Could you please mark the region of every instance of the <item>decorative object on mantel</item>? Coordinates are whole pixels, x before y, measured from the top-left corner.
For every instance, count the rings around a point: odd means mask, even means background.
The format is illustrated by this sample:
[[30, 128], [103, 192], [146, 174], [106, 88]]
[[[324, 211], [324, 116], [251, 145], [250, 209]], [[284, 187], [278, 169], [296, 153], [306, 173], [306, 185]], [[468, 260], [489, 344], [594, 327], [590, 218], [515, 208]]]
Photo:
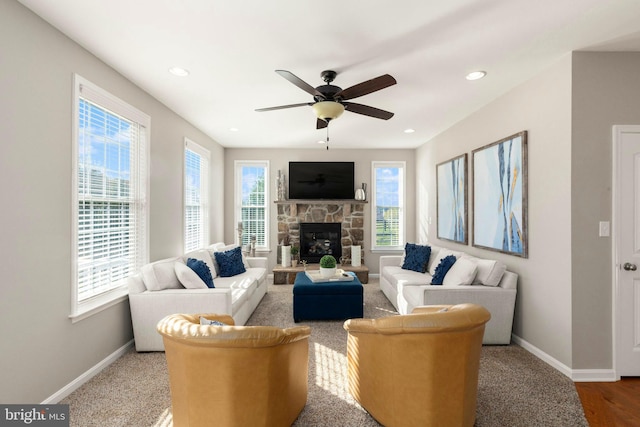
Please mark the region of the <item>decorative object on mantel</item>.
[[336, 267], [337, 263], [335, 258], [331, 255], [325, 255], [320, 259], [319, 268], [321, 276], [326, 278], [333, 277], [336, 273]]
[[362, 183], [362, 188], [360, 188], [356, 189], [355, 194], [355, 200], [360, 201], [364, 201], [366, 198], [366, 194], [365, 192], [366, 188], [366, 184], [364, 183]]
[[278, 201], [282, 201], [286, 200], [285, 180], [285, 176], [281, 169], [277, 171], [276, 186], [276, 200]]
[[361, 246], [351, 246], [351, 265], [355, 267], [360, 266], [361, 264]]

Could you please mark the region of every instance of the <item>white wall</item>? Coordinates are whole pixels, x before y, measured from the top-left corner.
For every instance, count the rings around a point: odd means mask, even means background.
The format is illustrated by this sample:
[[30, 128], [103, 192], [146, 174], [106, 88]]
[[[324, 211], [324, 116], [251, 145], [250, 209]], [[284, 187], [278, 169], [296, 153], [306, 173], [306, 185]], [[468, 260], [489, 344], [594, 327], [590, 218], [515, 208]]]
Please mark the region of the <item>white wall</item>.
[[[512, 90], [452, 127], [417, 150], [417, 179], [418, 195], [417, 232], [421, 241], [465, 251], [481, 257], [500, 259], [513, 271], [519, 274], [514, 333], [566, 365], [571, 367], [572, 359], [571, 336], [572, 332], [571, 317], [572, 304], [571, 295], [571, 105], [571, 59], [568, 55], [552, 67], [530, 81]], [[437, 240], [435, 164], [465, 153], [469, 153], [469, 225], [473, 214], [471, 191], [473, 184], [472, 150], [494, 142], [523, 130], [528, 130], [528, 231], [529, 257], [525, 259], [472, 247], [470, 238], [468, 246]], [[473, 231], [469, 226], [470, 237]]]
[[[288, 175], [288, 161], [355, 161], [355, 183], [358, 188], [362, 182], [368, 183], [367, 194], [371, 189], [371, 161], [406, 161], [406, 167], [407, 194], [406, 206], [407, 237], [408, 241], [415, 241], [415, 204], [414, 200], [415, 188], [415, 175], [414, 150], [377, 150], [361, 149], [351, 150], [319, 147], [314, 149], [225, 149], [225, 176], [226, 182], [231, 183], [226, 189], [224, 215], [226, 224], [234, 224], [234, 197], [233, 193], [234, 165], [235, 160], [268, 160], [270, 165], [269, 189], [270, 193], [270, 243], [271, 251], [260, 255], [269, 257], [269, 269], [273, 268], [276, 264], [277, 228], [277, 211], [275, 203], [275, 180], [279, 169], [283, 171]], [[379, 256], [386, 253], [371, 253], [371, 203], [365, 206], [365, 232], [363, 252], [364, 262], [372, 274], [378, 273]], [[234, 242], [237, 237], [234, 226], [225, 228], [225, 242]], [[370, 199], [369, 193], [366, 200]]]
[[[132, 339], [132, 333], [128, 302], [124, 302], [74, 324], [69, 319], [71, 303], [72, 103], [72, 74], [79, 74], [151, 116], [151, 197], [150, 256], [152, 260], [181, 253], [183, 245], [182, 210], [183, 137], [187, 137], [212, 150], [213, 206], [223, 203], [223, 148], [102, 62], [13, 0], [2, 0], [0, 6], [0, 195], [3, 205], [0, 214], [0, 321], [3, 325], [3, 344], [0, 353], [0, 403], [38, 403], [45, 400]], [[212, 240], [222, 240], [222, 217], [212, 215]]]

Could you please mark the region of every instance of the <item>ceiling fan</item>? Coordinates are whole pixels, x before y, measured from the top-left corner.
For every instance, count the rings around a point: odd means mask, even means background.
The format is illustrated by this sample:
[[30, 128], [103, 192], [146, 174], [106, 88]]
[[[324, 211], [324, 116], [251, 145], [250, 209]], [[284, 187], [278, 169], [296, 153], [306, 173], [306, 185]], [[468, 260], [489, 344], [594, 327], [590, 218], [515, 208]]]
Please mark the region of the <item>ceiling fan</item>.
[[350, 87], [344, 90], [337, 86], [331, 84], [337, 75], [336, 71], [326, 70], [321, 72], [321, 76], [326, 84], [315, 88], [290, 72], [285, 70], [276, 70], [277, 73], [295, 85], [313, 96], [315, 102], [310, 102], [256, 109], [255, 111], [262, 112], [304, 106], [311, 106], [316, 114], [317, 120], [316, 129], [326, 128], [330, 121], [339, 117], [345, 110], [380, 119], [387, 120], [393, 117], [394, 113], [365, 105], [346, 101], [377, 91], [396, 84], [396, 80], [390, 75], [386, 74]]

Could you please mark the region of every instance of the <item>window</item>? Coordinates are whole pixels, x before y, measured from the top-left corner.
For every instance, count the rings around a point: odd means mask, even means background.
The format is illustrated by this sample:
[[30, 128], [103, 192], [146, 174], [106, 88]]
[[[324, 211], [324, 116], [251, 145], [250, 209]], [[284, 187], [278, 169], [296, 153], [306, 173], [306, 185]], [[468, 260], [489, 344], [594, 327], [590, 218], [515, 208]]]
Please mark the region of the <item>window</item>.
[[256, 237], [256, 248], [267, 249], [269, 245], [268, 238], [268, 192], [266, 182], [269, 175], [269, 165], [268, 161], [236, 161], [235, 165], [236, 177], [235, 187], [236, 199], [236, 223], [242, 223], [243, 231], [241, 245], [248, 245], [254, 235]]
[[72, 320], [76, 321], [119, 301], [127, 295], [126, 279], [148, 261], [148, 141], [150, 117], [79, 76], [74, 75], [73, 205], [72, 210], [74, 223], [72, 244], [73, 260]]
[[189, 252], [193, 250], [207, 246], [209, 242], [208, 222], [208, 193], [209, 167], [210, 155], [209, 151], [197, 144], [185, 138], [184, 173], [184, 240], [185, 252]]
[[372, 230], [372, 245], [374, 250], [402, 250], [405, 242], [404, 227], [404, 196], [405, 162], [372, 162], [372, 163], [373, 182], [372, 197], [372, 218], [374, 218]]

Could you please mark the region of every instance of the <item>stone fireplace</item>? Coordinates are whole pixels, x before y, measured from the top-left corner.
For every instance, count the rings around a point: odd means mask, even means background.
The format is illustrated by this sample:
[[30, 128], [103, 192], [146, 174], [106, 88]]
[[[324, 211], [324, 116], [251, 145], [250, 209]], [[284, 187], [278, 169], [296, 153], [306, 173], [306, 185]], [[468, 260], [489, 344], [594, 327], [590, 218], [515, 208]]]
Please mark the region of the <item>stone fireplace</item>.
[[339, 255], [333, 254], [340, 263], [340, 256], [345, 260], [349, 260], [351, 256], [351, 246], [363, 246], [364, 240], [364, 202], [329, 200], [331, 201], [288, 200], [284, 201], [277, 201], [278, 245], [289, 244], [300, 248], [301, 260], [306, 258], [308, 263], [318, 263], [321, 256], [313, 255], [311, 259], [301, 256], [304, 249], [301, 243], [301, 223], [305, 233], [312, 233], [307, 237], [312, 238], [314, 225], [321, 224], [333, 224], [335, 228], [328, 233], [338, 233], [339, 243], [327, 243], [322, 235], [315, 235], [317, 242], [324, 250], [339, 251]]
[[301, 261], [304, 260], [310, 263], [319, 263], [320, 259], [325, 255], [332, 255], [338, 261], [342, 256], [341, 229], [341, 223], [322, 223], [299, 223], [300, 250], [299, 255]]

